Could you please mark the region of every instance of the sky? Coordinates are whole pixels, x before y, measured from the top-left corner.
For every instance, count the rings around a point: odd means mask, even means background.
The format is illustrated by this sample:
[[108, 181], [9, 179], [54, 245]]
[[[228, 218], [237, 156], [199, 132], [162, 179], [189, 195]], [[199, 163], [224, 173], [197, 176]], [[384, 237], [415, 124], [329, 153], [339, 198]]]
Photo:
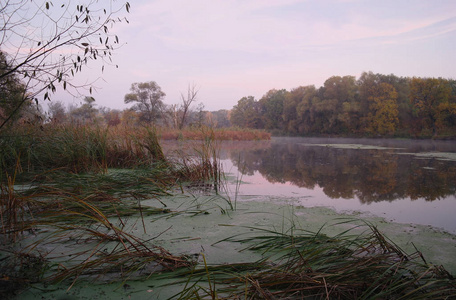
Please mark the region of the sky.
[[[129, 14], [125, 14], [130, 23], [117, 23], [111, 32], [119, 36], [122, 46], [114, 52], [113, 61], [119, 68], [110, 67], [106, 68], [93, 95], [99, 106], [121, 109], [131, 106], [124, 104], [124, 97], [129, 91], [131, 84], [137, 82], [155, 81], [167, 95], [163, 101], [167, 104], [179, 103], [181, 93], [186, 94], [188, 85], [195, 85], [199, 91], [198, 96], [199, 103], [203, 103], [206, 110], [231, 109], [242, 97], [253, 96], [258, 100], [271, 89], [290, 89], [307, 85], [322, 86], [328, 77], [350, 75], [358, 78], [363, 71], [404, 76], [456, 78], [456, 1], [452, 0], [303, 0], [130, 0], [131, 8]], [[100, 76], [98, 68], [84, 70], [88, 76]], [[66, 96], [65, 102], [81, 102]]]

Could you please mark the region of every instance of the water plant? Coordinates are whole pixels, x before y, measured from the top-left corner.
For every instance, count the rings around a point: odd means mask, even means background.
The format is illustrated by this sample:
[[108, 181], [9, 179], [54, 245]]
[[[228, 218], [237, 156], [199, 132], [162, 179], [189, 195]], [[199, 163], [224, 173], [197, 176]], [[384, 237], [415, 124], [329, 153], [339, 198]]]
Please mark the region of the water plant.
[[[112, 280], [121, 280], [160, 271], [172, 270], [179, 267], [188, 267], [191, 263], [183, 256], [173, 255], [161, 247], [153, 244], [153, 239], [144, 240], [128, 232], [127, 218], [132, 217], [140, 222], [144, 222], [142, 216], [153, 214], [167, 214], [167, 208], [142, 207], [138, 199], [169, 195], [165, 183], [166, 177], [153, 179], [160, 173], [145, 170], [136, 172], [121, 171], [104, 174], [65, 174], [59, 171], [45, 173], [44, 182], [34, 182], [32, 186], [25, 189], [12, 189], [12, 182], [8, 187], [2, 186], [1, 203], [1, 237], [4, 245], [0, 247], [1, 258], [0, 265], [0, 273], [7, 288], [5, 293], [15, 293], [15, 290], [35, 282], [37, 278], [45, 282], [58, 282], [68, 279], [73, 281], [90, 276]], [[42, 258], [40, 268], [33, 273], [26, 268], [9, 267], [23, 257]], [[39, 271], [40, 276], [32, 275]]]
[[456, 280], [441, 266], [430, 265], [426, 262], [420, 252], [407, 254], [382, 234], [374, 225], [364, 222], [359, 226], [332, 237], [326, 235], [321, 232], [314, 233], [295, 229], [293, 235], [281, 232], [251, 227], [252, 231], [246, 237], [235, 236], [219, 241], [241, 243], [246, 245], [243, 251], [260, 251], [264, 257], [257, 262], [207, 266], [206, 264], [190, 271], [178, 271], [177, 276], [185, 277], [186, 287], [174, 297], [178, 299], [453, 299], [456, 295]]

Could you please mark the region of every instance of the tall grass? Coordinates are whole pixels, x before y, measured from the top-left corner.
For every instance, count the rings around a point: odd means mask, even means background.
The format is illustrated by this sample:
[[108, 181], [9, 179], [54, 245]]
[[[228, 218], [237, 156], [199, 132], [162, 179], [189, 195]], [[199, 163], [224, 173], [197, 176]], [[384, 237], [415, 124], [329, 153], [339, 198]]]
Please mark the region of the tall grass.
[[[106, 127], [94, 125], [48, 125], [40, 128], [23, 126], [0, 136], [0, 167], [2, 171], [1, 177], [6, 169], [11, 173], [16, 166], [16, 162], [20, 160], [22, 170], [30, 172], [36, 172], [59, 168], [73, 173], [90, 172], [105, 172], [107, 168], [133, 168], [143, 166], [148, 166], [152, 164], [166, 161], [159, 143], [159, 139], [190, 140], [205, 141], [205, 146], [212, 148], [214, 141], [225, 140], [249, 140], [270, 139], [270, 135], [265, 132], [252, 130], [216, 129], [205, 127], [180, 131], [153, 127]], [[201, 153], [206, 157], [213, 157], [213, 153]]]
[[214, 137], [216, 140], [239, 141], [266, 140], [271, 140], [271, 134], [263, 130], [250, 129], [246, 128], [218, 128], [216, 129], [211, 127], [201, 126], [203, 127], [187, 128], [181, 130], [166, 128], [161, 128], [159, 131], [159, 135], [161, 139], [166, 140], [205, 140], [205, 132], [209, 129], [214, 132]]
[[[27, 277], [31, 274], [41, 280], [53, 282], [70, 279], [74, 280], [96, 275], [116, 280], [188, 266], [192, 264], [183, 256], [173, 255], [164, 249], [153, 244], [151, 240], [143, 240], [125, 231], [126, 218], [133, 216], [140, 221], [145, 233], [146, 229], [143, 217], [147, 215], [169, 213], [167, 208], [142, 207], [140, 200], [169, 195], [169, 190], [178, 182], [190, 181], [203, 182], [212, 179], [212, 184], [217, 185], [220, 175], [213, 131], [208, 130], [196, 160], [191, 165], [172, 164], [165, 156], [159, 143], [158, 132], [156, 128], [109, 128], [94, 126], [48, 126], [41, 130], [23, 127], [0, 137], [0, 193], [0, 237], [2, 241], [0, 248], [0, 279], [6, 287], [6, 292], [36, 281]], [[21, 267], [10, 268], [21, 257], [37, 258], [41, 264], [33, 264], [41, 270], [27, 271]], [[61, 258], [48, 248], [61, 248], [63, 244], [74, 250]], [[158, 237], [161, 233], [152, 233]], [[182, 161], [189, 161], [183, 156]]]
[[158, 143], [157, 133], [154, 128], [112, 128], [84, 125], [77, 126], [63, 125], [61, 126], [45, 126], [44, 130], [24, 128], [20, 128], [6, 136], [0, 136], [1, 148], [0, 152], [1, 166], [3, 170], [12, 170], [20, 157], [22, 170], [30, 172], [37, 172], [57, 168], [76, 173], [87, 172], [105, 172], [107, 168], [129, 168], [141, 166], [147, 166], [164, 160], [164, 156]]
[[220, 144], [216, 137], [215, 132], [212, 128], [203, 127], [199, 129], [202, 140], [191, 142], [186, 142], [184, 148], [175, 150], [172, 156], [172, 163], [175, 176], [180, 179], [189, 181], [189, 187], [198, 188], [205, 190], [213, 190], [217, 195], [219, 192], [223, 172], [220, 160]]

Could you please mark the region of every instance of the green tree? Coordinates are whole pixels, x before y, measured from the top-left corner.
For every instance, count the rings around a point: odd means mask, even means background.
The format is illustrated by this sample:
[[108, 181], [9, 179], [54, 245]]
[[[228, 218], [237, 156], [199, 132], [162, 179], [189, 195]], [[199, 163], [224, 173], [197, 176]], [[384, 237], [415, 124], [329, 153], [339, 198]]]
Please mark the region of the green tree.
[[63, 123], [67, 120], [66, 110], [62, 102], [58, 101], [54, 101], [48, 104], [48, 111], [51, 122], [58, 124]]
[[285, 96], [288, 92], [284, 89], [279, 90], [273, 89], [265, 94], [259, 101], [261, 108], [261, 112], [265, 129], [270, 129], [268, 130], [277, 129], [283, 129], [283, 118], [282, 118], [284, 103]]
[[327, 133], [347, 133], [350, 127], [354, 126], [346, 122], [349, 120], [344, 114], [344, 103], [352, 103], [356, 100], [355, 96], [357, 92], [357, 88], [356, 81], [354, 76], [333, 76], [326, 80], [323, 87], [323, 98], [317, 109], [324, 119], [324, 126], [323, 131]]
[[124, 100], [125, 104], [132, 103], [136, 104], [131, 108], [140, 113], [140, 120], [147, 123], [156, 123], [162, 116], [164, 112], [164, 105], [163, 100], [166, 94], [162, 91], [159, 85], [154, 81], [139, 83], [133, 83], [130, 89], [131, 93], [125, 95]]
[[298, 134], [298, 124], [297, 107], [301, 100], [303, 92], [306, 87], [299, 87], [292, 90], [286, 94], [283, 104], [283, 111], [282, 115], [283, 123], [283, 128], [285, 132], [293, 134]]
[[[90, 1], [86, 4], [68, 2], [64, 3], [55, 3], [51, 1], [39, 1], [19, 0], [15, 1], [1, 1], [0, 6], [0, 12], [4, 22], [0, 27], [0, 43], [3, 51], [11, 59], [8, 69], [0, 74], [0, 81], [13, 75], [21, 79], [27, 92], [16, 105], [16, 112], [23, 105], [33, 100], [38, 101], [38, 95], [43, 95], [44, 100], [49, 99], [59, 86], [71, 93], [81, 95], [80, 90], [92, 92], [92, 83], [86, 84], [74, 83], [75, 76], [81, 72], [86, 65], [95, 60], [103, 62], [101, 68], [103, 72], [105, 59], [109, 59], [119, 43], [118, 37], [109, 32], [112, 25], [122, 20], [114, 16], [124, 8], [128, 11], [131, 5], [127, 2], [121, 6], [112, 0], [107, 2], [95, 1]], [[7, 118], [0, 125], [1, 129], [11, 118]]]
[[83, 123], [87, 123], [94, 122], [98, 111], [99, 110], [95, 108], [95, 100], [92, 96], [88, 96], [84, 97], [83, 102], [80, 107], [75, 108], [70, 111], [70, 115], [72, 120], [74, 121], [78, 121]]
[[18, 120], [22, 116], [21, 108], [25, 102], [24, 100], [26, 91], [25, 87], [14, 72], [10, 72], [12, 67], [8, 61], [4, 53], [0, 51], [0, 124], [7, 124], [5, 122]]
[[232, 125], [241, 127], [254, 128], [258, 129], [260, 128], [264, 128], [263, 122], [260, 111], [260, 104], [255, 100], [253, 96], [247, 96], [249, 97], [244, 97], [239, 100], [237, 104], [233, 108], [230, 115], [230, 120]]
[[[315, 103], [319, 101], [318, 96], [318, 90], [312, 85], [307, 86], [302, 86], [292, 90], [288, 93], [285, 100], [284, 109], [284, 120], [287, 120], [293, 107], [295, 108], [296, 114], [296, 119], [293, 121], [288, 123], [288, 128], [289, 132], [301, 134], [305, 135], [313, 132], [317, 126], [315, 110]], [[289, 130], [293, 129], [293, 131]]]

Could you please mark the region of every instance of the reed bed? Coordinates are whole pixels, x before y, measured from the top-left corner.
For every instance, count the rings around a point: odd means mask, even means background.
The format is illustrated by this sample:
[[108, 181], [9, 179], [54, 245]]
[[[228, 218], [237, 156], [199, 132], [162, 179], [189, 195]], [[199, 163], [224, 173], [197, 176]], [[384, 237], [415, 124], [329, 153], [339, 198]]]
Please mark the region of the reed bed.
[[203, 127], [198, 128], [188, 128], [181, 130], [165, 128], [160, 129], [159, 134], [160, 138], [164, 140], [204, 140], [206, 137], [205, 131], [206, 132], [208, 128], [214, 132], [214, 137], [216, 140], [241, 141], [264, 140], [271, 140], [271, 134], [263, 130], [259, 130], [242, 128], [220, 128], [216, 129], [209, 127]]
[[2, 161], [2, 166], [7, 168], [13, 166], [20, 156], [23, 170], [33, 172], [58, 168], [74, 173], [89, 172], [102, 172], [109, 168], [132, 168], [142, 166], [149, 166], [154, 163], [163, 161], [164, 157], [154, 128], [140, 128], [136, 130], [123, 128], [111, 128], [86, 125], [88, 126], [60, 126], [46, 127], [44, 131], [26, 132], [21, 131], [14, 133], [14, 136], [2, 137], [1, 141], [3, 146], [1, 155]]
[[233, 237], [222, 240], [246, 244], [244, 251], [260, 251], [265, 257], [253, 263], [245, 263], [208, 266], [204, 259], [204, 265], [187, 272], [181, 271], [177, 275], [186, 278], [181, 281], [173, 282], [184, 284], [184, 288], [173, 297], [177, 299], [456, 299], [456, 280], [441, 266], [429, 265], [419, 252], [408, 255], [379, 232], [375, 226], [364, 222], [364, 231], [355, 233], [353, 229], [332, 237], [327, 236], [319, 232], [315, 233], [295, 230], [293, 235], [256, 228], [248, 228], [254, 231], [247, 237]]
[[[212, 131], [208, 130], [202, 135], [207, 135], [197, 158], [192, 158], [192, 163], [184, 165], [170, 162], [164, 155], [159, 142], [157, 128], [114, 128], [85, 126], [60, 126], [46, 127], [42, 130], [24, 127], [0, 137], [0, 240], [0, 295], [14, 294], [17, 290], [37, 282], [56, 282], [67, 280], [89, 279], [94, 277], [109, 280], [124, 280], [189, 266], [193, 263], [186, 256], [174, 255], [162, 248], [153, 244], [153, 238], [143, 240], [129, 233], [127, 228], [128, 218], [133, 218], [134, 222], [147, 233], [143, 217], [154, 214], [172, 213], [158, 197], [170, 195], [170, 190], [184, 182], [203, 182], [219, 175], [220, 171], [212, 170], [218, 166]], [[157, 199], [157, 207], [145, 207], [141, 205], [141, 199]], [[56, 254], [61, 247], [72, 249], [69, 253]], [[160, 236], [160, 232], [152, 232], [151, 236]]]
[[78, 173], [87, 172], [104, 172], [109, 168], [132, 168], [148, 166], [155, 163], [166, 161], [162, 150], [159, 144], [160, 140], [197, 140], [201, 141], [238, 140], [259, 140], [270, 139], [270, 135], [264, 131], [225, 129], [216, 129], [205, 127], [178, 131], [170, 129], [150, 127], [111, 127], [92, 125], [48, 125], [41, 128], [23, 126], [0, 136], [0, 166], [2, 170], [0, 177], [4, 175], [6, 170], [11, 174], [19, 161], [21, 170], [29, 172], [38, 172], [60, 168], [68, 172]]
[[188, 182], [187, 187], [199, 188], [205, 190], [212, 190], [218, 195], [222, 179], [222, 167], [219, 158], [220, 142], [216, 137], [216, 133], [214, 129], [210, 128], [201, 128], [200, 130], [202, 139], [191, 143], [187, 143], [187, 148], [175, 150], [172, 158], [174, 169], [174, 173], [177, 178], [181, 178]]

